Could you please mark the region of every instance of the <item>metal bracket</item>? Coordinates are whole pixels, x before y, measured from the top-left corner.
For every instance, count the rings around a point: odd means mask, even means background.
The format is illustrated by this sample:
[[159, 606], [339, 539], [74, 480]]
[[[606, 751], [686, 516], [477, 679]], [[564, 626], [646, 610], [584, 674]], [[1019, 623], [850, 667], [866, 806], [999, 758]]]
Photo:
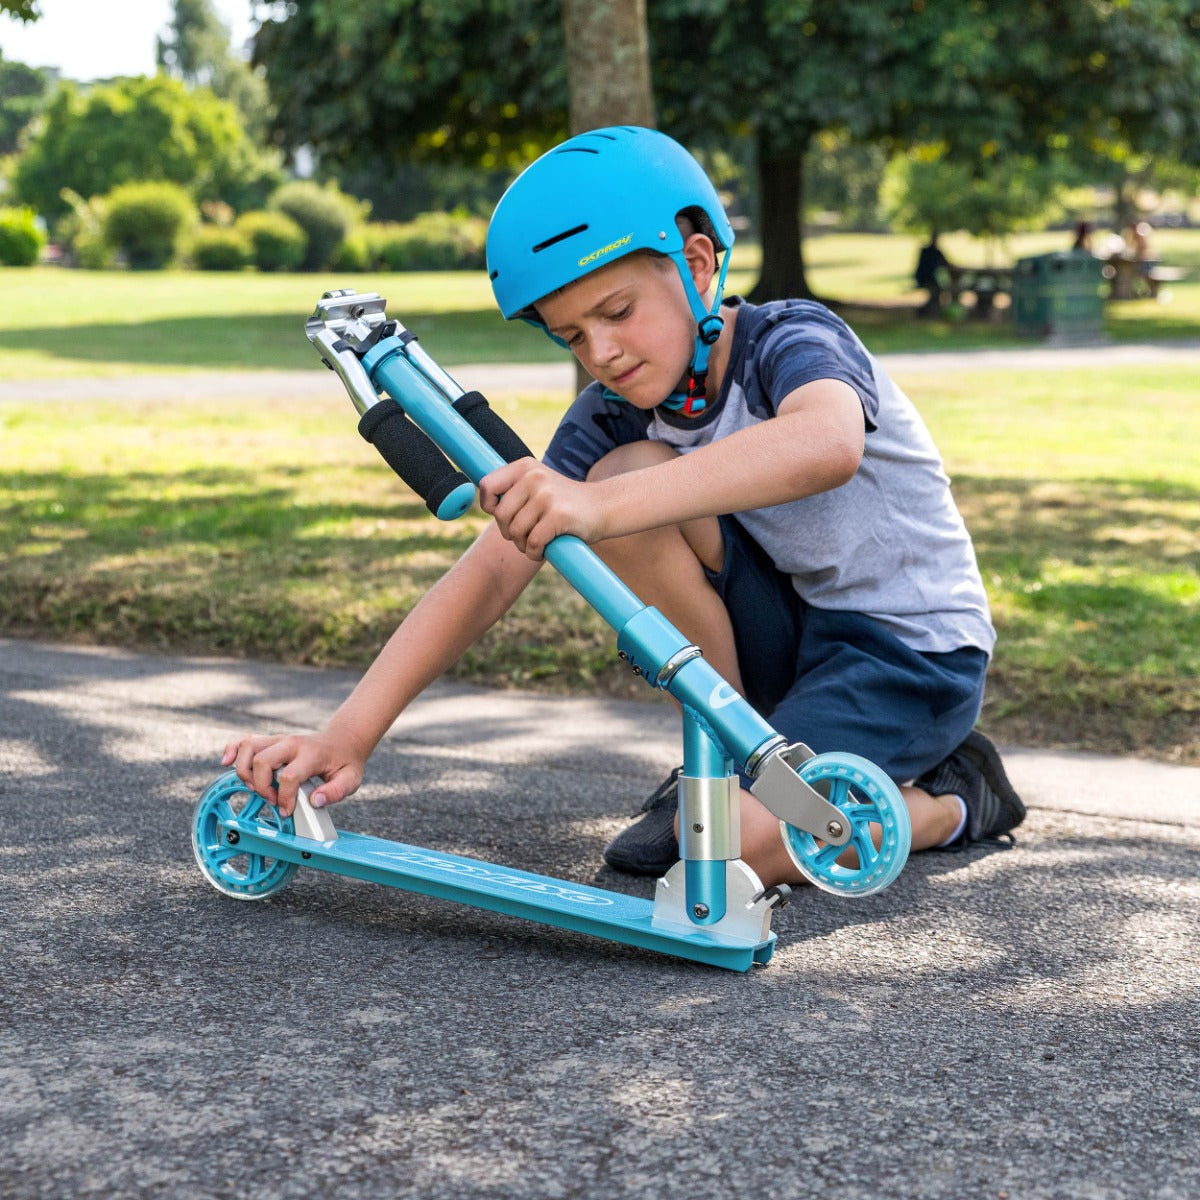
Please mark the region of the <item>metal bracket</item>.
[[689, 917], [686, 905], [686, 862], [681, 860], [657, 881], [652, 922], [653, 927], [697, 933], [701, 930], [724, 940], [756, 944], [766, 941], [769, 936], [774, 906], [765, 896], [761, 881], [749, 865], [739, 858], [726, 862], [726, 915], [716, 923], [699, 927]]
[[386, 300], [377, 293], [358, 293], [351, 289], [341, 289], [324, 293], [305, 325], [305, 331], [310, 341], [314, 341], [319, 330], [329, 330], [355, 347], [367, 340], [378, 327], [387, 322]]
[[736, 777], [699, 778], [680, 775], [678, 780], [679, 796], [679, 842], [681, 857], [704, 860], [737, 860], [741, 854], [740, 823], [740, 786]]
[[357, 351], [386, 320], [386, 301], [376, 293], [360, 294], [348, 289], [325, 293], [305, 325], [306, 335], [318, 351], [326, 365], [338, 375], [358, 412], [364, 414], [382, 399], [371, 382]]
[[851, 833], [850, 824], [843, 813], [799, 777], [797, 769], [815, 755], [803, 742], [777, 750], [765, 758], [750, 789], [766, 808], [782, 821], [825, 842], [836, 845], [844, 845], [849, 842]]
[[338, 834], [326, 809], [313, 807], [310, 797], [325, 781], [317, 777], [312, 777], [299, 787], [293, 817], [295, 831], [297, 836], [320, 842], [330, 843], [338, 839]]

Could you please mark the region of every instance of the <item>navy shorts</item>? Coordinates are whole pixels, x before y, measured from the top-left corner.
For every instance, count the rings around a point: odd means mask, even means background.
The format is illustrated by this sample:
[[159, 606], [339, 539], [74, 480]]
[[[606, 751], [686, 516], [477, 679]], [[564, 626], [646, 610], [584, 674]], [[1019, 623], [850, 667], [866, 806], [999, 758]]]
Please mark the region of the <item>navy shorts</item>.
[[746, 699], [790, 742], [803, 742], [816, 752], [842, 751], [868, 758], [899, 784], [909, 782], [937, 764], [958, 746], [974, 726], [981, 708], [988, 658], [983, 650], [969, 646], [944, 653], [922, 653], [907, 646], [878, 621], [859, 613], [820, 609], [807, 604], [735, 517], [722, 516], [724, 559], [720, 573], [705, 571], [730, 615]]

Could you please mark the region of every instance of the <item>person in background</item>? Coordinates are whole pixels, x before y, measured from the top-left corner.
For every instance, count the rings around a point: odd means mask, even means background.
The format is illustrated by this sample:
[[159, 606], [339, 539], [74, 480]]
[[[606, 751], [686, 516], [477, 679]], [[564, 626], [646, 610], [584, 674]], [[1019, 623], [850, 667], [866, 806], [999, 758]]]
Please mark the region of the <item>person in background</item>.
[[929, 242], [920, 249], [914, 273], [916, 285], [928, 292], [928, 299], [918, 310], [918, 316], [927, 317], [935, 317], [940, 315], [942, 293], [951, 264], [938, 245], [938, 233], [935, 229], [930, 235]]

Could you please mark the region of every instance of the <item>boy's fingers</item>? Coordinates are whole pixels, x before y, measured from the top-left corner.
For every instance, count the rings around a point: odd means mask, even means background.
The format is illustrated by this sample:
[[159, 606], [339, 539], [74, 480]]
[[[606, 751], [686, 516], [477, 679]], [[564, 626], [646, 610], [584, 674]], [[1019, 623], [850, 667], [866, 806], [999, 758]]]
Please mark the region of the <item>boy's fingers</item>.
[[296, 752], [296, 742], [293, 737], [281, 740], [255, 739], [258, 745], [252, 745], [248, 767], [249, 781], [257, 793], [273, 803], [279, 803], [275, 783], [276, 772], [293, 758]]
[[294, 810], [300, 786], [315, 776], [319, 778], [322, 774], [321, 764], [312, 755], [301, 752], [276, 773], [279, 810], [282, 816], [289, 816]]
[[359, 781], [357, 769], [347, 766], [333, 773], [313, 794], [311, 798], [314, 807], [319, 807], [340, 802], [355, 791]]

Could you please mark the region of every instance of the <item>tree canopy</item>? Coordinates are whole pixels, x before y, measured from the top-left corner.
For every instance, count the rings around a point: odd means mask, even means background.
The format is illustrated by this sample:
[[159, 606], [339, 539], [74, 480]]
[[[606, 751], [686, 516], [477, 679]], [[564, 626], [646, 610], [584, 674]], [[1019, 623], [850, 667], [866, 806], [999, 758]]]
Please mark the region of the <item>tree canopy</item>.
[[190, 90], [181, 83], [162, 75], [121, 79], [83, 92], [66, 84], [53, 96], [13, 170], [12, 185], [16, 197], [51, 218], [69, 209], [60, 192], [67, 187], [85, 198], [106, 193], [122, 183], [163, 179], [186, 186], [198, 200], [222, 199], [238, 208], [261, 201], [272, 180], [271, 168], [245, 133], [235, 107], [202, 88]]
[[231, 47], [231, 30], [219, 17], [211, 0], [173, 0], [172, 14], [166, 30], [156, 40], [156, 60], [160, 68], [190, 87], [205, 87], [222, 99], [231, 101], [238, 109], [249, 133], [259, 140], [266, 135], [270, 114], [265, 80]]
[[27, 23], [36, 20], [40, 15], [39, 0], [0, 0], [0, 13], [7, 13]]
[[443, 159], [469, 162], [487, 169], [521, 165], [566, 131], [566, 88], [563, 35], [556, 0], [311, 0], [263, 23], [255, 38], [254, 61], [267, 67], [278, 141], [286, 150], [308, 145], [332, 164], [352, 164], [369, 155], [393, 161]]
[[[816, 137], [825, 131], [890, 151], [921, 146], [981, 177], [1007, 157], [1041, 161], [1056, 153], [1099, 162], [1138, 152], [1200, 154], [1200, 16], [1191, 0], [973, 0], [959, 5], [914, 0], [657, 0], [646, 8], [654, 94], [661, 127], [696, 147], [752, 138], [758, 163], [760, 232], [765, 244], [763, 294], [805, 293], [798, 214], [803, 206], [803, 163], [820, 149]], [[264, 25], [256, 41], [256, 60], [268, 65], [282, 144], [312, 146], [331, 163], [353, 164], [365, 153], [395, 161], [447, 156], [491, 166], [521, 164], [566, 132], [565, 52], [558, 0], [373, 0], [372, 4], [313, 0]]]
[[17, 147], [20, 135], [44, 104], [51, 82], [43, 69], [31, 67], [22, 63], [7, 61], [0, 52], [0, 156], [12, 153]]

